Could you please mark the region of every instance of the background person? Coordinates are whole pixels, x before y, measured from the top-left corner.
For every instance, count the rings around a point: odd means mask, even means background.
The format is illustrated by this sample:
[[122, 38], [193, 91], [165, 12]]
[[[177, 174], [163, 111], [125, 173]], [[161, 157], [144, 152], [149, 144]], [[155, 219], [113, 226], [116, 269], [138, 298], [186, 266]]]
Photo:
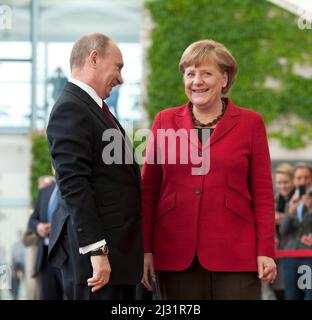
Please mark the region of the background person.
[[[294, 169], [294, 184], [296, 188], [295, 192], [290, 200], [283, 220], [280, 226], [280, 234], [287, 239], [284, 249], [287, 250], [293, 250], [310, 249], [312, 248], [309, 244], [309, 240], [307, 237], [301, 238], [308, 235], [310, 233], [305, 231], [309, 230], [310, 221], [309, 208], [309, 197], [306, 192], [312, 188], [312, 167], [305, 163], [296, 163]], [[308, 289], [304, 290], [298, 287], [298, 280], [300, 276], [298, 273], [298, 268], [302, 265], [307, 265], [312, 267], [312, 257], [291, 257], [287, 258], [283, 258], [283, 265], [285, 288], [285, 300], [312, 300], [312, 290]]]
[[[275, 201], [275, 246], [276, 250], [283, 250], [287, 241], [287, 237], [281, 236], [279, 229], [282, 222], [284, 218], [285, 212], [288, 206], [290, 200], [295, 191], [293, 182], [294, 174], [294, 170], [293, 166], [287, 163], [281, 163], [276, 167], [275, 172], [275, 184], [276, 188]], [[273, 284], [263, 283], [262, 288], [262, 300], [284, 300], [284, 279], [282, 263], [282, 259], [277, 259], [277, 276]]]
[[[36, 232], [32, 230], [32, 229], [29, 225], [29, 221], [28, 221], [26, 229], [23, 236], [23, 243], [26, 248], [25, 276], [26, 288], [26, 300], [37, 300], [41, 298], [40, 287], [37, 277], [33, 275], [36, 275], [35, 269], [35, 265], [37, 256], [38, 248], [38, 244], [39, 238]], [[38, 189], [39, 191], [44, 188], [50, 186], [55, 183], [55, 177], [47, 175], [45, 176], [40, 176], [38, 179]], [[30, 217], [33, 212], [33, 209], [31, 209]]]
[[13, 300], [18, 300], [19, 298], [20, 289], [21, 281], [23, 281], [25, 273], [25, 247], [22, 241], [22, 238], [23, 234], [21, 230], [18, 230], [17, 235], [17, 239], [18, 240], [13, 243], [11, 253], [12, 251], [12, 288], [11, 292]]
[[60, 196], [57, 184], [53, 183], [48, 186], [40, 189], [34, 210], [30, 218], [28, 227], [39, 236], [37, 247], [37, 252], [34, 271], [34, 276], [38, 277], [40, 289], [40, 300], [62, 300], [64, 296], [63, 283], [62, 276], [60, 270], [51, 265], [48, 260], [48, 249], [52, 218], [57, 211], [62, 211], [59, 201]]

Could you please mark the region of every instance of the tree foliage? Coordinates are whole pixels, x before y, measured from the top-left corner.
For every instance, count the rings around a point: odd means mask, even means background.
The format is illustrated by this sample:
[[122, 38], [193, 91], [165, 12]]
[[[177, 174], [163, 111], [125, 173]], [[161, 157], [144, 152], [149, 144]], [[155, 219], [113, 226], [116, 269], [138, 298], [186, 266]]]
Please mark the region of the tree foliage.
[[51, 175], [51, 162], [48, 147], [46, 135], [43, 133], [35, 131], [37, 132], [33, 132], [31, 138], [32, 142], [31, 157], [32, 155], [31, 168], [31, 194], [32, 203], [33, 205], [37, 197], [38, 191], [38, 179], [40, 176]]
[[[212, 39], [222, 43], [232, 52], [238, 62], [239, 70], [237, 78], [229, 95], [234, 101], [238, 105], [258, 111], [264, 118], [265, 122], [269, 123], [278, 116], [294, 113], [311, 123], [312, 117], [312, 96], [311, 92], [312, 82], [312, 77], [300, 75], [293, 70], [312, 66], [312, 56], [309, 51], [312, 46], [311, 30], [300, 30], [297, 23], [298, 17], [264, 0], [230, 0], [145, 0], [145, 7], [149, 12], [155, 25], [151, 33], [152, 44], [148, 52], [148, 57], [149, 68], [146, 108], [151, 122], [159, 110], [185, 103], [186, 99], [181, 75], [178, 69], [178, 64], [182, 53], [189, 44], [200, 39]], [[291, 127], [286, 134], [282, 131], [272, 132], [271, 136], [279, 139], [287, 148], [295, 148], [305, 146], [306, 131], [302, 133], [302, 125]], [[307, 132], [311, 132], [311, 125], [306, 126]], [[271, 81], [275, 83], [273, 87], [267, 84]]]

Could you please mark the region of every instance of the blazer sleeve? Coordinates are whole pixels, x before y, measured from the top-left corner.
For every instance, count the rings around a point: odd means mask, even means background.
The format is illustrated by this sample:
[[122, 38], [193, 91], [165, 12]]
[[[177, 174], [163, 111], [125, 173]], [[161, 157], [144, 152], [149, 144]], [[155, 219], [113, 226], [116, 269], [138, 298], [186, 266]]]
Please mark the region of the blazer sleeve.
[[142, 220], [143, 232], [144, 248], [144, 252], [153, 252], [153, 217], [155, 213], [157, 205], [159, 201], [159, 196], [162, 179], [162, 168], [161, 164], [157, 164], [157, 156], [161, 155], [158, 153], [157, 142], [157, 129], [161, 129], [161, 112], [155, 117], [152, 129], [152, 134], [150, 135], [146, 150], [146, 156], [143, 164], [142, 173]]
[[94, 193], [91, 187], [92, 159], [92, 147], [93, 143], [92, 122], [86, 109], [86, 106], [76, 103], [67, 101], [54, 109], [51, 115], [47, 129], [47, 133], [48, 141], [53, 163], [56, 171], [56, 175], [62, 198], [65, 200], [69, 213], [78, 237], [79, 246], [83, 247], [101, 240], [106, 237], [100, 230], [101, 223], [95, 200]]
[[256, 224], [257, 246], [257, 256], [266, 256], [274, 258], [275, 256], [274, 242], [275, 228], [275, 215], [274, 198], [271, 168], [271, 164], [267, 137], [264, 123], [260, 115], [256, 114], [253, 123], [252, 130], [251, 151], [250, 174], [250, 188], [253, 198], [253, 210]]

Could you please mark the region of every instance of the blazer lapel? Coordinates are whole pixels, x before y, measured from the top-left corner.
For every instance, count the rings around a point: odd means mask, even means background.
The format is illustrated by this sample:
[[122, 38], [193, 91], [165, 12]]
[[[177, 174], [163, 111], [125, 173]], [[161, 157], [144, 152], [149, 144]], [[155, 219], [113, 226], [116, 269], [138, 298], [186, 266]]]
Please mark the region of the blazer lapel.
[[[235, 106], [229, 98], [223, 98], [227, 103], [227, 109], [224, 115], [220, 121], [217, 125], [209, 139], [206, 142], [204, 146], [205, 149], [217, 142], [231, 130], [235, 127], [238, 121], [238, 117], [240, 113], [239, 109]], [[189, 107], [190, 101], [182, 108], [177, 110], [175, 120], [177, 127], [182, 130], [183, 135], [195, 146], [201, 150], [202, 146], [195, 131]]]
[[227, 98], [223, 98], [225, 99], [227, 103], [227, 109], [225, 113], [220, 121], [216, 126], [210, 138], [206, 143], [204, 147], [205, 149], [209, 146], [211, 146], [218, 141], [224, 136], [231, 130], [235, 127], [238, 121], [238, 117], [240, 114], [240, 112], [238, 108], [234, 106], [231, 100]]
[[190, 141], [193, 145], [200, 149], [201, 149], [201, 142], [199, 141], [197, 133], [194, 127], [192, 118], [191, 113], [189, 107], [190, 102], [189, 102], [183, 106], [183, 108], [177, 110], [175, 120], [177, 126], [182, 133], [184, 137]]

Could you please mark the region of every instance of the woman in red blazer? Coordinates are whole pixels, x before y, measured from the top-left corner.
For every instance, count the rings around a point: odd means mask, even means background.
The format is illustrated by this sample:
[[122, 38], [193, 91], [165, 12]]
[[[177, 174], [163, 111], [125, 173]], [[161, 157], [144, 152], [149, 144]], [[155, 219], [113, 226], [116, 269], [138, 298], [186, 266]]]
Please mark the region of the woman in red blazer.
[[156, 278], [157, 294], [160, 299], [260, 299], [260, 280], [273, 282], [276, 275], [276, 266], [274, 262], [274, 201], [272, 184], [270, 159], [264, 123], [260, 115], [253, 111], [236, 106], [230, 99], [220, 97], [229, 91], [237, 72], [236, 61], [228, 50], [221, 44], [211, 40], [203, 40], [191, 44], [184, 52], [180, 61], [180, 69], [183, 75], [186, 96], [190, 99], [185, 105], [161, 111], [155, 118], [142, 172], [142, 196], [143, 228], [145, 251], [143, 284], [152, 291], [151, 280]]

